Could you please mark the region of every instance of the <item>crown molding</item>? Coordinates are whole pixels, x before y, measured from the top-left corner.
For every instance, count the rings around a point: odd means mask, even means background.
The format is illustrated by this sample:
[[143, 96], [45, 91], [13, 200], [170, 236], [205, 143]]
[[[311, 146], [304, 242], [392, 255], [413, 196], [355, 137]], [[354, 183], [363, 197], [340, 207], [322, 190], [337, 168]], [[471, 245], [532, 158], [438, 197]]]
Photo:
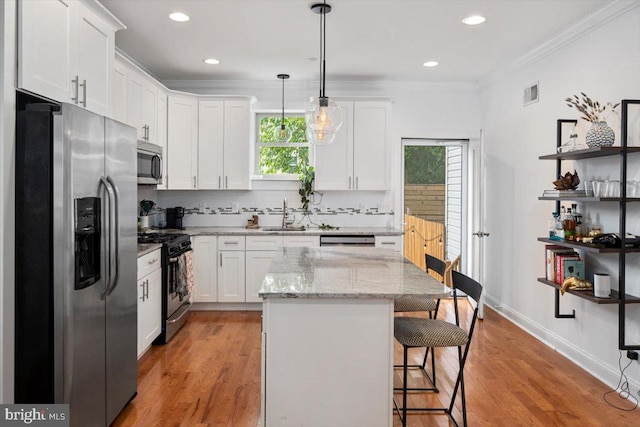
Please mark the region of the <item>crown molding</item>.
[[640, 5], [640, 1], [636, 0], [614, 0], [593, 12], [565, 29], [557, 35], [538, 46], [505, 67], [495, 72], [480, 80], [479, 85], [481, 89], [489, 87], [501, 81], [506, 75], [511, 74], [529, 65], [538, 61], [600, 27], [615, 18], [626, 13]]

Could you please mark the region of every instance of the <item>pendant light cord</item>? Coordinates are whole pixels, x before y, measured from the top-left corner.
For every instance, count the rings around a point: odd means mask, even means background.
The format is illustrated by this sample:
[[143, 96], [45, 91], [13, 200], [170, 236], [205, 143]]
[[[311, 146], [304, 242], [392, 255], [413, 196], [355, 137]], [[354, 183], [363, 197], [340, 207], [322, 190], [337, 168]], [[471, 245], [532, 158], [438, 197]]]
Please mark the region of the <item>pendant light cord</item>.
[[320, 47], [319, 70], [319, 79], [320, 83], [319, 92], [319, 97], [322, 97], [323, 91], [322, 85], [323, 73], [323, 61], [324, 63], [323, 56], [323, 26], [322, 28], [323, 20], [323, 15], [324, 14], [320, 13], [320, 27], [319, 25], [320, 35], [319, 39]]
[[285, 102], [284, 95], [284, 85], [285, 79], [283, 76], [282, 81], [282, 114], [281, 129], [284, 129], [285, 125], [285, 121], [284, 102]]
[[323, 1], [325, 8], [323, 9], [322, 20], [322, 33], [323, 31], [322, 43], [322, 97], [325, 97], [325, 87], [326, 81], [325, 83], [326, 69], [326, 16], [327, 12], [326, 7], [326, 0]]

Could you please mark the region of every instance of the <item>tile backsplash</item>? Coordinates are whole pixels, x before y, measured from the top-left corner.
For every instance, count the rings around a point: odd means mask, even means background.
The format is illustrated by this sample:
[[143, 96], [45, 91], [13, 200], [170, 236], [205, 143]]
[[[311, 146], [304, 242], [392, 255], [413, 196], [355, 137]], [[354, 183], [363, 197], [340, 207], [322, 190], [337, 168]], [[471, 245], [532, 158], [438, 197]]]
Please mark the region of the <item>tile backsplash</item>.
[[295, 224], [310, 226], [324, 224], [341, 227], [391, 227], [394, 223], [393, 201], [390, 192], [343, 192], [324, 192], [323, 196], [317, 195], [310, 209], [312, 214], [304, 216], [297, 191], [279, 191], [263, 190], [241, 191], [158, 191], [150, 186], [139, 186], [138, 200], [148, 199], [155, 201], [157, 206], [150, 214], [149, 223], [151, 227], [162, 227], [165, 218], [164, 209], [179, 206], [185, 208], [183, 226], [245, 226], [252, 215], [258, 215], [260, 226], [276, 226], [281, 224], [284, 198], [288, 201], [289, 220], [294, 220]]

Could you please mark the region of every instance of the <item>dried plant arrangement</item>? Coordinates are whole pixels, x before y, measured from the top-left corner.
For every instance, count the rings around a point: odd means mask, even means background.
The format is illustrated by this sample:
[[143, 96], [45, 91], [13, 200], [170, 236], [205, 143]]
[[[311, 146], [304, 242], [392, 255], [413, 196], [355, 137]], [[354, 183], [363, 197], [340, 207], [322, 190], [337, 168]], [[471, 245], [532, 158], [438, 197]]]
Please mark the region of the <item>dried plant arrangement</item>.
[[580, 92], [581, 97], [574, 95], [565, 99], [569, 107], [577, 109], [582, 115], [583, 120], [594, 123], [605, 121], [608, 115], [618, 107], [620, 103], [614, 105], [609, 102], [605, 104], [601, 104], [597, 101], [594, 101], [588, 96], [584, 92]]

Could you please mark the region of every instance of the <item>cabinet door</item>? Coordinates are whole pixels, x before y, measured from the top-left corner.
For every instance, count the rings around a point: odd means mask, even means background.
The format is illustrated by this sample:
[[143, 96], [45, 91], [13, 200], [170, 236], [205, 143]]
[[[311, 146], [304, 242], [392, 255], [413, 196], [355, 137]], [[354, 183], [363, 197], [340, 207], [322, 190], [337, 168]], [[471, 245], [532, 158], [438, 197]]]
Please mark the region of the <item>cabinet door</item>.
[[224, 129], [224, 101], [200, 101], [198, 107], [199, 108], [198, 115], [198, 179], [199, 189], [220, 189], [224, 187], [223, 165], [224, 161], [223, 157]]
[[95, 113], [107, 116], [112, 116], [113, 95], [112, 88], [115, 41], [115, 32], [101, 19], [79, 1], [75, 28], [72, 34], [71, 42], [72, 62], [75, 66], [72, 75], [78, 75], [80, 80], [79, 89], [79, 103]]
[[198, 102], [193, 98], [174, 96], [168, 96], [168, 134], [167, 141], [168, 189], [197, 189], [197, 152], [198, 112]]
[[353, 154], [355, 183], [353, 188], [359, 190], [390, 190], [389, 143], [389, 138], [391, 118], [391, 105], [387, 102], [355, 102], [353, 118], [353, 135], [354, 147]]
[[194, 279], [193, 302], [218, 302], [217, 283], [217, 262], [216, 258], [217, 248], [217, 237], [213, 236], [195, 236], [192, 241], [193, 249]]
[[258, 297], [259, 290], [261, 286], [275, 253], [274, 251], [246, 251], [246, 302], [262, 302], [262, 298]]
[[343, 123], [336, 136], [332, 144], [325, 146], [319, 146], [315, 147], [315, 181], [314, 185], [316, 190], [348, 190], [354, 188], [353, 165], [353, 102], [337, 102], [338, 106], [342, 109], [343, 117]]
[[58, 101], [70, 102], [72, 85], [71, 56], [70, 43], [73, 15], [75, 3], [69, 0], [53, 0], [51, 1], [22, 1], [18, 2], [19, 9], [18, 38], [19, 47], [18, 52], [18, 86], [22, 88]]
[[224, 170], [223, 185], [225, 189], [236, 189], [246, 190], [250, 189], [250, 165], [251, 161], [250, 154], [251, 143], [250, 132], [250, 104], [246, 101], [224, 101]]
[[150, 346], [155, 338], [160, 334], [161, 330], [162, 284], [162, 269], [156, 269], [151, 273], [138, 280], [138, 313], [137, 322], [138, 328], [137, 332], [138, 340], [137, 350], [138, 358]]
[[245, 302], [245, 251], [218, 251], [218, 302]]
[[158, 88], [157, 122], [157, 144], [161, 146], [163, 155], [162, 166], [162, 184], [158, 185], [157, 189], [167, 189], [167, 107], [167, 95], [165, 91]]
[[140, 115], [141, 121], [141, 125], [147, 127], [145, 141], [152, 143], [157, 143], [157, 87], [144, 75], [143, 80], [141, 102], [141, 110]]
[[283, 246], [288, 247], [320, 247], [320, 236], [284, 236], [283, 241]]
[[130, 69], [128, 73], [127, 86], [127, 119], [126, 123], [136, 128], [137, 140], [143, 140], [144, 132], [141, 115], [142, 107], [143, 77], [141, 73], [136, 70]]
[[114, 119], [121, 122], [128, 124], [128, 117], [127, 90], [128, 66], [116, 56], [114, 68]]

